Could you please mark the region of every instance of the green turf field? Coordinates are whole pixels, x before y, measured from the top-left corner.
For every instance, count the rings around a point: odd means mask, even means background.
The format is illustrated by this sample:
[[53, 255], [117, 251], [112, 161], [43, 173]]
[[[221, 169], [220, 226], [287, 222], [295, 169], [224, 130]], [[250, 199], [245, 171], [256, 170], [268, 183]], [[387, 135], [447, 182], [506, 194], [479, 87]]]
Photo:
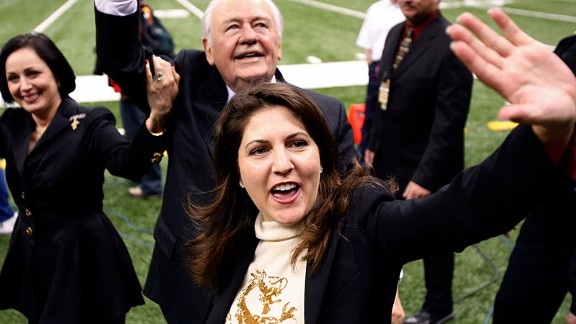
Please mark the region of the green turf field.
[[[306, 63], [306, 56], [315, 56], [326, 62], [352, 61], [361, 50], [354, 45], [362, 20], [361, 16], [374, 0], [322, 0], [332, 7], [312, 6], [305, 0], [275, 0], [284, 15], [286, 28], [284, 35], [282, 64]], [[32, 31], [39, 27], [54, 40], [69, 60], [78, 76], [91, 74], [94, 66], [94, 24], [92, 0], [69, 1], [71, 7], [50, 24], [41, 25], [67, 1], [63, 0], [0, 0], [0, 45], [16, 34]], [[455, 305], [456, 320], [452, 323], [489, 323], [491, 306], [504, 270], [516, 233], [512, 231], [510, 240], [496, 238], [486, 241], [457, 254], [453, 293], [457, 301]], [[128, 199], [127, 190], [131, 184], [125, 180], [108, 176], [104, 187], [106, 211], [124, 238], [142, 283], [145, 279], [153, 243], [152, 231], [161, 202]], [[518, 0], [505, 6], [520, 26], [543, 43], [553, 45], [576, 30], [576, 0]], [[466, 161], [469, 166], [478, 163], [492, 151], [506, 135], [507, 131], [493, 132], [486, 127], [486, 123], [495, 119], [498, 108], [503, 104], [503, 100], [477, 81], [474, 90], [466, 134]], [[422, 277], [422, 264], [418, 261], [407, 265], [400, 291], [405, 310], [408, 315], [419, 310], [425, 292]], [[162, 20], [174, 37], [177, 48], [200, 48], [200, 19], [191, 14], [184, 18]], [[164, 323], [161, 311], [148, 299], [146, 305], [135, 308], [128, 314], [127, 323]], [[324, 89], [318, 91], [337, 97], [347, 105], [363, 101], [365, 88], [361, 86]], [[443, 9], [443, 14], [453, 22], [461, 12], [470, 11], [487, 20], [486, 8], [467, 7], [464, 0], [442, 0], [449, 8]], [[203, 11], [209, 0], [147, 0], [154, 9], [186, 9], [181, 3], [189, 1]], [[17, 311], [0, 311], [0, 323], [27, 323]], [[10, 237], [0, 235], [0, 261], [4, 257]], [[566, 301], [553, 323], [562, 323], [568, 308]], [[115, 102], [87, 103], [87, 105], [105, 105], [117, 113], [119, 105]]]

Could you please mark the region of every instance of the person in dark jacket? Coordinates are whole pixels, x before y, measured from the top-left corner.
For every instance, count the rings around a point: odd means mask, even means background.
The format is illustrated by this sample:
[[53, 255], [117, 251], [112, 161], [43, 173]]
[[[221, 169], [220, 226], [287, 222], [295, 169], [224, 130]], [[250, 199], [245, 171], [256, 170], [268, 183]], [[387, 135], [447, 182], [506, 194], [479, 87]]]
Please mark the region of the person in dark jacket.
[[[389, 32], [380, 62], [380, 90], [389, 91], [386, 101], [383, 97], [373, 99], [382, 101], [372, 105], [373, 113], [372, 131], [365, 155], [366, 164], [373, 166], [376, 176], [382, 179], [395, 178], [399, 187], [397, 199], [420, 199], [434, 192], [452, 180], [464, 167], [464, 132], [472, 94], [472, 75], [450, 50], [450, 39], [444, 30], [451, 24], [442, 14], [438, 0], [398, 0], [399, 6], [407, 20], [395, 26]], [[447, 252], [425, 257], [423, 263], [426, 294], [419, 312], [407, 318], [404, 324], [439, 324], [454, 318], [452, 288], [455, 260], [454, 252]], [[410, 36], [409, 51], [402, 56], [401, 43], [406, 36]]]
[[20, 107], [7, 109], [0, 118], [0, 157], [6, 159], [6, 179], [19, 213], [0, 275], [0, 309], [14, 308], [25, 315], [31, 323], [123, 323], [130, 308], [144, 303], [139, 282], [126, 246], [102, 209], [104, 172], [136, 180], [149, 169], [152, 164], [159, 162], [165, 147], [165, 120], [177, 91], [178, 77], [168, 63], [157, 58], [152, 62], [157, 72], [165, 71], [162, 80], [152, 80], [151, 72], [147, 72], [149, 101], [152, 108], [151, 115], [142, 126], [131, 144], [116, 129], [113, 113], [104, 108], [88, 108], [80, 106], [69, 95], [75, 88], [75, 76], [71, 67], [61, 52], [47, 36], [36, 33], [15, 36], [4, 45], [0, 54], [0, 91], [5, 102], [16, 102]]
[[217, 185], [212, 203], [202, 206], [190, 201], [189, 208], [201, 231], [199, 235], [188, 242], [189, 266], [198, 283], [209, 286], [217, 292], [207, 323], [244, 323], [259, 319], [277, 323], [389, 323], [400, 269], [404, 263], [443, 251], [461, 251], [467, 246], [497, 235], [511, 228], [542, 204], [556, 199], [573, 200], [576, 187], [576, 157], [574, 149], [576, 114], [576, 79], [564, 63], [544, 46], [524, 33], [499, 9], [489, 12], [508, 37], [503, 38], [471, 14], [460, 15], [459, 22], [470, 29], [482, 42], [460, 25], [451, 26], [447, 31], [454, 41], [452, 47], [455, 53], [479, 78], [502, 94], [511, 103], [500, 110], [500, 117], [521, 123], [495, 152], [480, 164], [458, 174], [451, 183], [423, 199], [396, 200], [386, 183], [366, 175], [358, 162], [348, 175], [338, 172], [337, 146], [319, 108], [306, 93], [291, 85], [264, 83], [242, 90], [229, 102], [215, 126], [214, 164], [217, 176]]

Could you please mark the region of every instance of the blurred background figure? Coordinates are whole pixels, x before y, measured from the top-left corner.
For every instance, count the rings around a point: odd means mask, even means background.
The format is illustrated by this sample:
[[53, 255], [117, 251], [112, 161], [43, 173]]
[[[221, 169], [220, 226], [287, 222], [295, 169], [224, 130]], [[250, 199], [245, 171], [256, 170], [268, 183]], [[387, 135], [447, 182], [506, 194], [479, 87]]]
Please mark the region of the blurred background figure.
[[365, 59], [368, 65], [369, 79], [366, 91], [365, 110], [365, 117], [362, 129], [362, 139], [358, 149], [362, 157], [368, 142], [371, 129], [374, 108], [373, 106], [377, 104], [378, 90], [380, 78], [379, 67], [382, 54], [387, 35], [392, 27], [405, 20], [405, 18], [396, 0], [379, 0], [371, 5], [367, 11], [356, 41], [357, 46], [364, 49]]
[[0, 234], [11, 234], [13, 230], [18, 214], [13, 211], [10, 205], [8, 190], [5, 180], [5, 160], [0, 160]]

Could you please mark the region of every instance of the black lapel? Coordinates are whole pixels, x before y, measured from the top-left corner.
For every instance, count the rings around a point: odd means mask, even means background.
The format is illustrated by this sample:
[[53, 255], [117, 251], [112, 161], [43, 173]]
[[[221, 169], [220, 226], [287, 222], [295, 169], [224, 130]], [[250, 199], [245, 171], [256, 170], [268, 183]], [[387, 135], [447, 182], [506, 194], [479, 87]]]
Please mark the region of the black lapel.
[[226, 317], [242, 283], [249, 266], [253, 260], [255, 250], [259, 242], [259, 240], [254, 236], [245, 243], [239, 251], [241, 251], [237, 258], [233, 269], [230, 269], [230, 279], [224, 284], [224, 288], [221, 292], [217, 293], [214, 302], [214, 306], [205, 324], [220, 324], [225, 322]]
[[68, 97], [64, 97], [62, 102], [45, 132], [40, 138], [35, 147], [30, 154], [37, 150], [48, 142], [62, 130], [67, 127], [71, 127], [72, 121], [69, 120], [69, 117], [78, 113], [78, 106], [77, 102], [72, 99]]
[[[221, 76], [216, 68], [211, 68], [210, 76], [207, 79], [207, 81], [199, 85], [196, 90], [197, 101], [193, 101], [195, 105], [194, 109], [204, 110], [200, 113], [207, 116], [214, 112], [219, 116], [225, 105], [227, 104], [228, 94], [227, 88]], [[212, 140], [213, 126], [211, 123], [207, 123], [202, 121], [196, 123], [197, 127], [204, 128], [202, 133], [209, 135], [202, 138], [202, 139], [210, 155], [213, 156]]]
[[441, 21], [444, 19], [440, 13], [422, 32], [422, 33], [418, 38], [413, 44], [410, 50], [406, 55], [395, 73], [395, 76], [398, 77], [403, 74], [410, 70], [411, 67], [414, 66], [413, 62], [417, 62], [422, 55], [430, 55], [430, 48], [433, 48], [433, 44], [434, 40], [438, 36], [441, 31], [437, 30], [442, 26]]
[[[318, 319], [327, 287], [333, 263], [340, 241], [340, 237], [338, 233], [332, 234], [332, 236], [322, 263], [315, 273], [307, 276], [305, 282], [305, 323], [316, 323]], [[340, 227], [344, 226], [344, 222], [341, 222]], [[307, 267], [307, 272], [309, 271], [309, 267]]]
[[282, 74], [279, 69], [276, 69], [275, 74], [276, 81], [279, 82], [285, 83], [287, 82], [284, 78]]
[[[23, 174], [25, 161], [28, 154], [28, 150], [30, 139], [31, 134], [35, 128], [35, 123], [29, 113], [22, 114], [25, 121], [21, 127], [19, 122], [16, 122], [11, 125], [10, 124], [11, 136], [13, 140], [12, 146], [14, 157], [15, 162], [19, 173], [21, 176]], [[22, 108], [14, 108], [17, 109], [24, 109]]]
[[386, 40], [386, 45], [383, 51], [380, 64], [380, 80], [385, 80], [391, 77], [392, 66], [395, 58], [395, 53], [401, 37], [405, 22], [402, 22], [395, 26], [389, 33]]

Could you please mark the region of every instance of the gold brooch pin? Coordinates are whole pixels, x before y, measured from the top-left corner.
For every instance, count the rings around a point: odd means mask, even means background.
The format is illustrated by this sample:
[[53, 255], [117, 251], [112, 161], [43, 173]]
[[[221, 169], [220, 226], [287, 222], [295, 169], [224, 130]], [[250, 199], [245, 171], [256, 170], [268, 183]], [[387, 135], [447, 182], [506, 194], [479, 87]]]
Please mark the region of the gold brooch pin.
[[79, 119], [74, 119], [71, 124], [72, 129], [75, 130], [76, 130], [78, 126], [81, 123], [77, 120]]
[[71, 122], [71, 128], [75, 131], [78, 127], [80, 123], [79, 119], [84, 119], [86, 116], [86, 114], [82, 113], [84, 114], [79, 114], [71, 116], [69, 119]]

